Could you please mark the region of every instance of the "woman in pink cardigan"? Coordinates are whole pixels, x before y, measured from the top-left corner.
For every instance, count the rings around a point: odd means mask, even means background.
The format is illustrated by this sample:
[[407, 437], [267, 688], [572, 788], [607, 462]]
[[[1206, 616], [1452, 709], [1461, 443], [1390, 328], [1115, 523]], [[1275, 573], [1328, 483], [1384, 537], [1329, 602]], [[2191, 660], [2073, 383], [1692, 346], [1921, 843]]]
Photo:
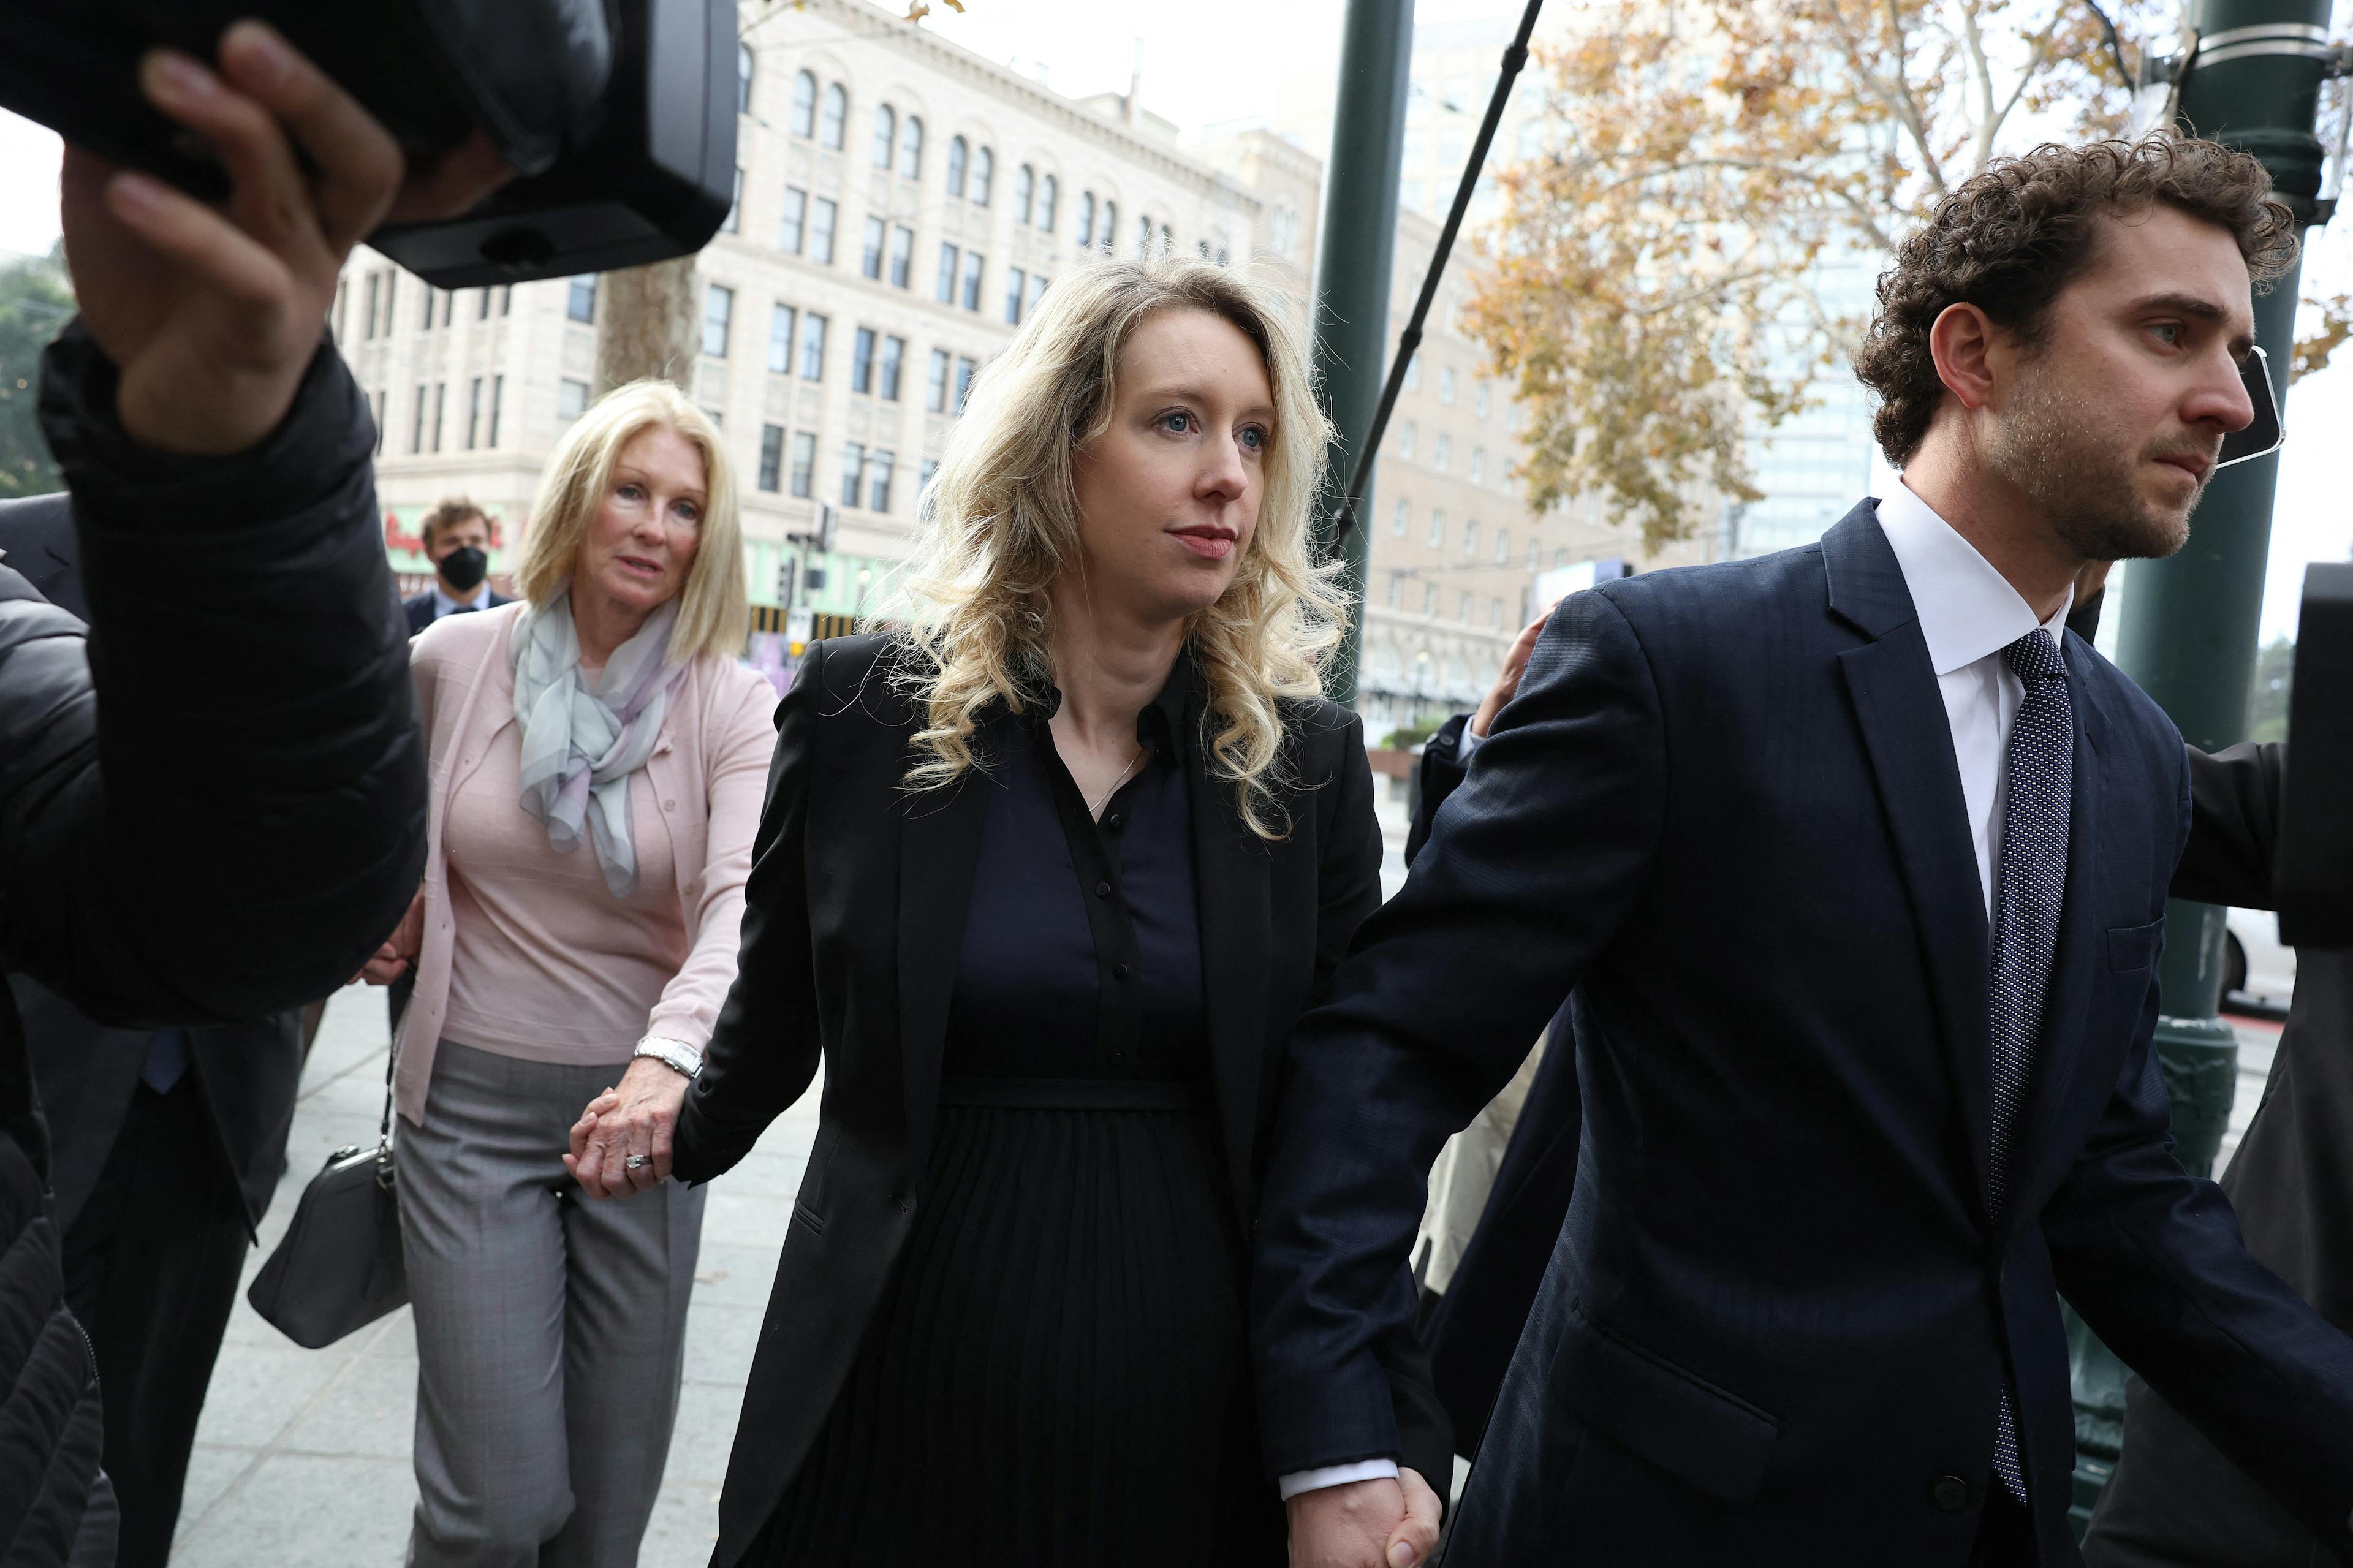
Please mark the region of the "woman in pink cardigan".
[[[663, 1079], [693, 1072], [734, 974], [745, 879], [773, 739], [773, 689], [735, 660], [748, 619], [734, 489], [716, 430], [671, 384], [642, 382], [616, 390], [574, 424], [548, 461], [517, 576], [524, 603], [439, 620], [413, 643], [414, 680], [430, 745], [431, 811], [426, 881], [406, 921], [365, 971], [378, 984], [415, 969], [416, 985], [396, 1037], [397, 1184], [419, 1362], [411, 1568], [626, 1568], [635, 1563], [666, 1458], [680, 1392], [683, 1334], [705, 1194], [653, 1175], [650, 1148], [615, 1148], [628, 1181], [659, 1197], [623, 1205], [583, 1204], [566, 1169], [569, 1131], [583, 1104], [611, 1088], [626, 1108]], [[607, 1137], [627, 1139], [637, 1119], [611, 1115]]]

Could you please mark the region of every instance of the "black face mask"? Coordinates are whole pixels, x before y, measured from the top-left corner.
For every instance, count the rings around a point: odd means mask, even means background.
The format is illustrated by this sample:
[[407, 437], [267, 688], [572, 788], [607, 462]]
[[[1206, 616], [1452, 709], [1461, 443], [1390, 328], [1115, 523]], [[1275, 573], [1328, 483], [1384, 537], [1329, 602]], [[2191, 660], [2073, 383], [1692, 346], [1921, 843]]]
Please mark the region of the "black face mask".
[[483, 581], [487, 574], [489, 558], [485, 550], [469, 546], [451, 551], [438, 563], [438, 574], [446, 584], [461, 593], [470, 592]]

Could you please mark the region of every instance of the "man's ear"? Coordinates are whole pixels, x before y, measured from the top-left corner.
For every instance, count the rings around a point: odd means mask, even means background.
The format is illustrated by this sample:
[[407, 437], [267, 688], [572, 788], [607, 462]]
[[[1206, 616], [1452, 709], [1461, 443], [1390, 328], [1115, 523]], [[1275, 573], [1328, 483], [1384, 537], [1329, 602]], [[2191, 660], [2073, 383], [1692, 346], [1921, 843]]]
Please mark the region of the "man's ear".
[[1980, 307], [1964, 302], [1947, 306], [1932, 325], [1928, 342], [1940, 382], [1966, 408], [1973, 412], [1985, 408], [1992, 400], [1999, 369], [2006, 367], [2000, 330]]

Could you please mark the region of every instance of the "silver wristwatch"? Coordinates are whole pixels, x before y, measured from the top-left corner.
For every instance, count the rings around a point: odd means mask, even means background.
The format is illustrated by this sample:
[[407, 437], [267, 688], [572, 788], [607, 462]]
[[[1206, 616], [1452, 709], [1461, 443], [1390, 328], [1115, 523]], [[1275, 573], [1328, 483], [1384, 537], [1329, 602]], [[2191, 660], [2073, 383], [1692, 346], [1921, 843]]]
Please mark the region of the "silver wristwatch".
[[694, 1079], [702, 1069], [702, 1058], [701, 1053], [682, 1042], [649, 1034], [638, 1042], [633, 1052], [633, 1058], [653, 1058], [690, 1079]]

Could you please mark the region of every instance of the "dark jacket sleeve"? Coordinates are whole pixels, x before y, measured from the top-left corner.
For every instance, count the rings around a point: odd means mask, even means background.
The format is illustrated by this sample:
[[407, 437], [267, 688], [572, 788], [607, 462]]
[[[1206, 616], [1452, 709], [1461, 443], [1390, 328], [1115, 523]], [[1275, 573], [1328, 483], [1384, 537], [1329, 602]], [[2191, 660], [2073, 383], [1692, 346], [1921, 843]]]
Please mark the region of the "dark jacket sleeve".
[[1424, 746], [1419, 766], [1418, 787], [1404, 851], [1404, 859], [1409, 867], [1429, 841], [1437, 812], [1466, 777], [1468, 763], [1461, 747], [1471, 714], [1458, 714], [1450, 718]]
[[2190, 833], [2169, 889], [2175, 898], [2250, 909], [2274, 909], [2273, 886], [2287, 750], [2285, 744], [2247, 742], [2211, 754], [2191, 747], [2187, 750], [2192, 807]]
[[1279, 1122], [1256, 1241], [1253, 1339], [1267, 1463], [1282, 1474], [1398, 1453], [1400, 1435], [1382, 1349], [1415, 1311], [1408, 1254], [1426, 1201], [1425, 1175], [1445, 1138], [1466, 1124], [1517, 1068], [1530, 1042], [1623, 921], [1645, 883], [1663, 824], [1665, 755], [1658, 696], [1632, 627], [1605, 593], [1576, 595], [1550, 618], [1517, 700], [1506, 709], [1404, 890], [1363, 924], [1328, 1003], [1301, 1022], [1290, 1054], [1294, 1079]]
[[672, 1172], [682, 1181], [703, 1182], [725, 1173], [746, 1154], [770, 1122], [800, 1098], [814, 1079], [821, 1058], [821, 1036], [816, 1009], [807, 895], [806, 825], [825, 644], [818, 643], [776, 711], [778, 736], [746, 886], [737, 973], [694, 1081], [683, 1101], [674, 1134]]
[[322, 344], [283, 425], [250, 451], [224, 458], [186, 458], [135, 446], [115, 419], [116, 371], [76, 322], [47, 351], [41, 395], [43, 426], [73, 494], [91, 631], [23, 643], [0, 668], [10, 694], [0, 747], [0, 962], [38, 978], [97, 1018], [126, 1025], [228, 1022], [304, 1003], [344, 984], [399, 918], [423, 875], [426, 762], [407, 675], [406, 645], [376, 520], [370, 459], [375, 436], [364, 401], [332, 347]]

